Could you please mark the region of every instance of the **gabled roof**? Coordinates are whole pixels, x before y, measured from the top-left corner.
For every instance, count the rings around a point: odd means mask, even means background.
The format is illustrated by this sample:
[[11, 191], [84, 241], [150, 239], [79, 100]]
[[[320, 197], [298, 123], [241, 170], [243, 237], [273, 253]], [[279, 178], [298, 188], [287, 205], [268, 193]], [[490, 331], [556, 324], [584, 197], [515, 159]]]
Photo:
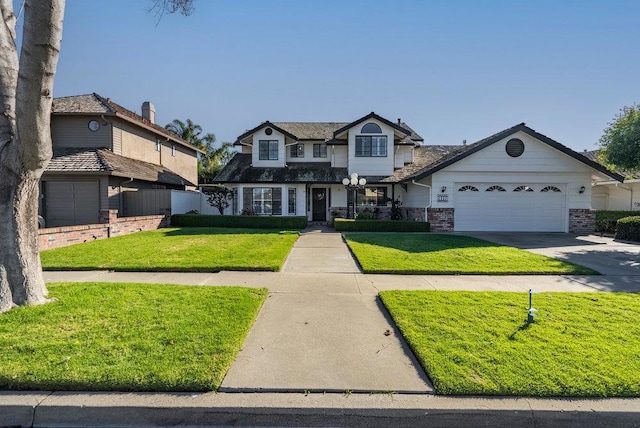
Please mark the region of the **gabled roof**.
[[466, 146], [459, 150], [453, 152], [408, 178], [409, 179], [418, 180], [429, 176], [440, 170], [449, 166], [517, 132], [523, 132], [540, 141], [583, 163], [592, 168], [618, 181], [622, 182], [624, 178], [620, 174], [610, 171], [602, 165], [546, 136], [541, 134], [521, 123], [510, 128], [504, 130], [470, 145]]
[[157, 133], [181, 145], [196, 151], [201, 152], [199, 150], [183, 139], [159, 125], [148, 120], [134, 112], [125, 108], [114, 102], [95, 93], [90, 94], [62, 97], [53, 99], [52, 114], [57, 115], [96, 115], [115, 116], [142, 127]]
[[106, 149], [84, 148], [54, 148], [53, 156], [45, 172], [50, 173], [81, 174], [96, 174], [111, 175], [167, 184], [193, 186], [191, 182], [165, 167], [133, 159], [118, 155]]
[[270, 127], [283, 134], [290, 139], [297, 141], [304, 141], [315, 140], [327, 142], [329, 144], [346, 144], [346, 141], [334, 138], [340, 133], [370, 118], [374, 118], [390, 126], [405, 136], [398, 144], [414, 145], [425, 140], [407, 125], [403, 122], [397, 124], [389, 121], [372, 112], [369, 114], [351, 123], [345, 122], [274, 122], [266, 121], [240, 135], [234, 144], [239, 146], [242, 140], [248, 137], [263, 128]]
[[398, 124], [392, 122], [378, 115], [374, 111], [356, 120], [347, 124], [341, 128], [337, 129], [334, 133], [334, 138], [337, 138], [338, 135], [359, 124], [372, 118], [384, 123], [389, 126], [403, 134], [407, 136], [411, 136], [412, 130], [406, 129]]

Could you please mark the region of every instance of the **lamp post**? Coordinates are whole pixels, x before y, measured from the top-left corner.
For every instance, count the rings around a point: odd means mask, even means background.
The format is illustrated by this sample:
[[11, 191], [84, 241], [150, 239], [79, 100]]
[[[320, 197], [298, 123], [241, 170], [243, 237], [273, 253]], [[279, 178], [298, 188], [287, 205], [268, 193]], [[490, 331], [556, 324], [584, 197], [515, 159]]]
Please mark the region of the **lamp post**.
[[347, 202], [347, 217], [350, 218], [355, 219], [357, 198], [357, 190], [365, 188], [366, 182], [366, 178], [359, 178], [357, 173], [353, 172], [349, 177], [345, 177], [342, 182], [347, 192], [352, 191], [353, 198], [352, 199], [353, 208], [350, 216], [349, 209], [349, 205]]

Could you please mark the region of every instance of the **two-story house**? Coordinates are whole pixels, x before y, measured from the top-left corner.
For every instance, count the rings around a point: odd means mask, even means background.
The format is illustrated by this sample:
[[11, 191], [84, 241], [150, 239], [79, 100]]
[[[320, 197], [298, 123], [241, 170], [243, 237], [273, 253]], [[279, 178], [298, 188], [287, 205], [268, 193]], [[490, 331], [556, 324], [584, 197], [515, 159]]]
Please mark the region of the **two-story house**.
[[[522, 124], [509, 128], [473, 144], [453, 145], [425, 145], [422, 138], [402, 121], [392, 122], [373, 112], [351, 123], [303, 122], [265, 122], [239, 136], [235, 144], [241, 147], [241, 152], [235, 156], [215, 179], [234, 190], [233, 214], [252, 213], [259, 215], [304, 215], [311, 221], [325, 221], [333, 214], [345, 216], [355, 197], [358, 212], [367, 212], [379, 218], [389, 218], [393, 201], [401, 201], [403, 219], [430, 222], [434, 231], [527, 231], [586, 232], [593, 230], [595, 220], [591, 205], [591, 182], [600, 179], [622, 180], [621, 176], [588, 158]], [[366, 185], [354, 193], [341, 183], [353, 175], [366, 179]]]
[[136, 191], [140, 189], [171, 189], [184, 190], [197, 185], [197, 150], [187, 142], [155, 123], [155, 107], [149, 102], [143, 103], [141, 115], [127, 109], [100, 95], [94, 94], [54, 98], [51, 122], [53, 157], [41, 179], [40, 215], [44, 218], [47, 227], [97, 223], [103, 210], [117, 210], [119, 216], [136, 215], [132, 207], [127, 206], [126, 192]]

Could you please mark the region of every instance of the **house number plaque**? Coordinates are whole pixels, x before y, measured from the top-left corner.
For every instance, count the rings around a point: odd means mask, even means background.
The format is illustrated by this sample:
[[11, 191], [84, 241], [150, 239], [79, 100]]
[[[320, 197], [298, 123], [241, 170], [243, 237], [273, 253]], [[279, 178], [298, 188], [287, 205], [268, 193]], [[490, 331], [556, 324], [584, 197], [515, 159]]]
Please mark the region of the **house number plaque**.
[[448, 194], [437, 194], [437, 202], [448, 202]]

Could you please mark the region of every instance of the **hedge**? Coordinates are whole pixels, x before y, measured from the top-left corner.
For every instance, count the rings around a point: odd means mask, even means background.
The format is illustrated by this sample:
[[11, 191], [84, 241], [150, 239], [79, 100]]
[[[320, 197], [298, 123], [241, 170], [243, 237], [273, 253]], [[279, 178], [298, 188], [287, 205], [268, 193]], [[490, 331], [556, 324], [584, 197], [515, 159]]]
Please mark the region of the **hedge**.
[[616, 230], [615, 239], [634, 241], [640, 242], [640, 216], [630, 216], [618, 220]]
[[177, 227], [217, 227], [240, 228], [270, 229], [293, 230], [299, 230], [307, 227], [307, 218], [303, 216], [291, 216], [287, 217], [273, 216], [228, 216], [210, 215], [188, 214], [177, 214], [171, 216], [171, 225]]
[[595, 229], [596, 232], [605, 233], [616, 233], [616, 224], [618, 220], [625, 217], [637, 215], [638, 212], [624, 211], [610, 211], [602, 210], [596, 212]]
[[334, 226], [337, 231], [354, 232], [430, 232], [430, 224], [426, 222], [396, 221], [388, 220], [357, 220], [337, 218], [334, 221]]

